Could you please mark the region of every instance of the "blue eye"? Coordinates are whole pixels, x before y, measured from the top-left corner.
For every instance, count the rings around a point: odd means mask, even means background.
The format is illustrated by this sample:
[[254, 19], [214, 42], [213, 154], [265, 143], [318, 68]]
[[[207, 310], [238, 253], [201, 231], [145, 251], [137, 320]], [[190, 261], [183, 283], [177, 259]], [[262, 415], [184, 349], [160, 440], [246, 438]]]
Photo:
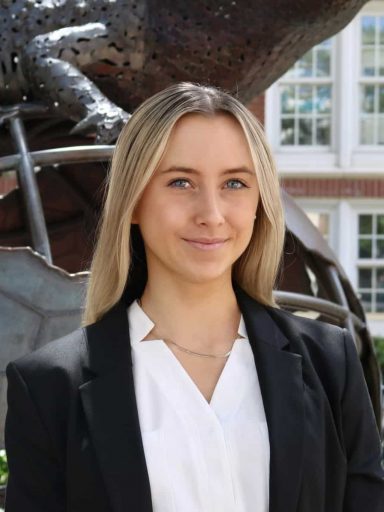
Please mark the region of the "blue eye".
[[231, 184], [235, 184], [235, 186], [229, 186], [228, 188], [234, 189], [238, 189], [245, 188], [246, 186], [243, 182], [237, 179], [232, 179], [227, 181], [227, 185], [233, 183]]
[[169, 186], [176, 188], [187, 188], [181, 184], [187, 184], [189, 183], [188, 180], [179, 178], [181, 179], [179, 179], [173, 180], [173, 181], [169, 183]]

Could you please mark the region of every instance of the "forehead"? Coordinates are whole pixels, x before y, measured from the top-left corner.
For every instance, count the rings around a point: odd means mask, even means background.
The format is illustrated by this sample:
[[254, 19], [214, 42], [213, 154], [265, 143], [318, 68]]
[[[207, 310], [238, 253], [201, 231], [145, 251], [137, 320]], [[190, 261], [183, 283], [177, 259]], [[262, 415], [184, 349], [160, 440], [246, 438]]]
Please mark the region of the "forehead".
[[237, 119], [231, 114], [222, 112], [212, 115], [197, 113], [188, 113], [179, 118], [172, 130], [170, 139], [179, 139], [186, 135], [190, 135], [193, 134], [197, 136], [203, 132], [204, 134], [209, 133], [214, 137], [224, 134], [227, 136], [230, 134], [234, 137], [237, 135], [240, 139], [245, 137], [241, 126]]
[[182, 116], [175, 124], [170, 135], [165, 152], [162, 159], [162, 162], [176, 159], [181, 160], [176, 163], [186, 165], [185, 159], [192, 159], [196, 161], [203, 161], [211, 160], [224, 161], [226, 166], [232, 162], [233, 166], [247, 164], [252, 166], [252, 159], [247, 140], [240, 124], [235, 117], [230, 114], [220, 113], [213, 115], [205, 115], [197, 113], [189, 113]]

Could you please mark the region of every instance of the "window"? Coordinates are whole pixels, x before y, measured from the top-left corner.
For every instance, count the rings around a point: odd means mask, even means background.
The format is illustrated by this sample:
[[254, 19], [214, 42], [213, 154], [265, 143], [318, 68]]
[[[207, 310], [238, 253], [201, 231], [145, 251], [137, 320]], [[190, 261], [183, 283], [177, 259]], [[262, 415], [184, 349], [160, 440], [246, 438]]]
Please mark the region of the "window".
[[364, 307], [367, 312], [384, 312], [384, 214], [360, 214], [358, 217], [358, 291]]
[[360, 174], [367, 170], [379, 176], [383, 171], [384, 143], [384, 0], [371, 0], [341, 32], [311, 49], [292, 66], [285, 74], [269, 87], [266, 93], [265, 124], [266, 133], [274, 152], [280, 173], [291, 176], [305, 173], [323, 175], [338, 170], [342, 173]]
[[332, 104], [332, 57], [333, 40], [329, 39], [314, 47], [301, 58], [294, 65], [282, 78], [279, 82], [280, 114], [280, 146], [330, 146], [332, 136], [331, 132]]
[[361, 60], [360, 73], [360, 144], [365, 145], [379, 145], [384, 144], [384, 15], [362, 15], [360, 19]]

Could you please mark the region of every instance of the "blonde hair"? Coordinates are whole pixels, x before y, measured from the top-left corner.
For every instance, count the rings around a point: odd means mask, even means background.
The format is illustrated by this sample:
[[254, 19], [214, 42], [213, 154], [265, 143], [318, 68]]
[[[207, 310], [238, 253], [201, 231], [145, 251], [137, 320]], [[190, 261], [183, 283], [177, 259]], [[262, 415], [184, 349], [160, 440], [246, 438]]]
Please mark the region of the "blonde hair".
[[91, 265], [91, 275], [88, 283], [83, 325], [95, 322], [118, 302], [127, 288], [136, 288], [136, 297], [143, 291], [146, 279], [146, 267], [144, 245], [137, 225], [131, 225], [132, 214], [141, 195], [153, 175], [164, 152], [172, 129], [179, 118], [188, 113], [200, 113], [204, 115], [229, 114], [235, 117], [241, 125], [248, 143], [256, 172], [260, 197], [253, 233], [247, 249], [234, 264], [232, 270], [233, 280], [250, 295], [263, 304], [276, 306], [272, 293], [280, 263], [284, 240], [284, 219], [278, 177], [271, 153], [260, 124], [253, 114], [235, 98], [219, 88], [181, 81], [157, 93], [142, 103], [133, 114], [119, 136], [113, 156], [107, 182], [107, 193], [98, 231], [98, 237]]

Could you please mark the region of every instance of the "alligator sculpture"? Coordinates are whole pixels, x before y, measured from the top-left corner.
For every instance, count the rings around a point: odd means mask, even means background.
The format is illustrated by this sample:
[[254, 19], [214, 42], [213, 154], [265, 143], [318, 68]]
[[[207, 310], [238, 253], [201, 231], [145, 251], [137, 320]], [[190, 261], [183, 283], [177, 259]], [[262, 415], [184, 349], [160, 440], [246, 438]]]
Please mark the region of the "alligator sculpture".
[[174, 81], [188, 80], [215, 84], [237, 94], [240, 101], [247, 102], [261, 92], [280, 76], [303, 54], [315, 44], [339, 31], [351, 20], [367, 0], [196, 0], [190, 3], [183, 0], [59, 0], [0, 0], [0, 105], [10, 104], [37, 99], [43, 100], [52, 111], [75, 122], [73, 133], [96, 132], [96, 142], [112, 142], [135, 107], [147, 97]]

